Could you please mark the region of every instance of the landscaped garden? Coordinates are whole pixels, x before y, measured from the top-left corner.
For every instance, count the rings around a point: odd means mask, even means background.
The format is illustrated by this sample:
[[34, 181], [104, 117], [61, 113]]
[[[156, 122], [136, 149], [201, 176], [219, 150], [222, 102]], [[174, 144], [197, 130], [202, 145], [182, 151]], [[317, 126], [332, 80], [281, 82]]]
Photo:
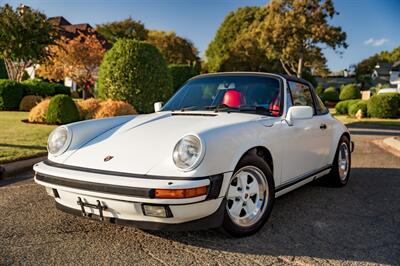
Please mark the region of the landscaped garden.
[[2, 163], [24, 159], [47, 154], [46, 146], [48, 134], [56, 127], [52, 125], [30, 124], [21, 121], [28, 118], [28, 112], [8, 111], [0, 111], [0, 164]]

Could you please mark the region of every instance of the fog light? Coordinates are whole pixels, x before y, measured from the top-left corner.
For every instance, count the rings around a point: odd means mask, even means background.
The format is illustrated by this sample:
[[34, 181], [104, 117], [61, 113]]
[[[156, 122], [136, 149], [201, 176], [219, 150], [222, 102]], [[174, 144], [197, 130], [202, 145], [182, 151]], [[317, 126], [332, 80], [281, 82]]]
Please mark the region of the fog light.
[[143, 204], [142, 207], [144, 215], [149, 216], [157, 217], [161, 217], [165, 218], [168, 217], [172, 217], [172, 215], [168, 207], [167, 206], [153, 205], [149, 205]]

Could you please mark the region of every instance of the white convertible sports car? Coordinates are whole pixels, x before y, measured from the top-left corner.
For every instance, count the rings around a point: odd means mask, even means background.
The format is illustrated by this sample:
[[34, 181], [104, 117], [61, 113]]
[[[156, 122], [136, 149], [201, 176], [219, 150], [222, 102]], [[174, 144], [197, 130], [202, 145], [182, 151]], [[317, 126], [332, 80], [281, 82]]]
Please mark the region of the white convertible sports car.
[[54, 197], [57, 208], [69, 213], [119, 224], [132, 224], [142, 229], [157, 230], [193, 230], [220, 227], [234, 236], [243, 236], [251, 234], [261, 228], [270, 215], [275, 198], [323, 176], [336, 186], [345, 186], [349, 179], [353, 146], [349, 132], [343, 124], [331, 116], [309, 83], [301, 79], [274, 74], [260, 73], [217, 73], [197, 76], [189, 80], [163, 107], [161, 103], [155, 103], [155, 113], [85, 121], [58, 127], [50, 135], [48, 141], [49, 159], [35, 165], [35, 182], [46, 187], [48, 194]]

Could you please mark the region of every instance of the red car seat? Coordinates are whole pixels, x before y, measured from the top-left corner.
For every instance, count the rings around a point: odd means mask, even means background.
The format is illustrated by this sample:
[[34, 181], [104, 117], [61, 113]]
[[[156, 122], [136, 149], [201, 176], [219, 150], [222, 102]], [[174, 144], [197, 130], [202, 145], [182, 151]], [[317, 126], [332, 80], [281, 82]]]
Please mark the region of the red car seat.
[[225, 92], [222, 102], [222, 104], [224, 104], [230, 107], [237, 108], [241, 105], [241, 94], [239, 91], [235, 90], [229, 90]]
[[270, 105], [269, 110], [273, 116], [279, 116], [280, 110], [280, 100], [279, 93], [273, 100]]

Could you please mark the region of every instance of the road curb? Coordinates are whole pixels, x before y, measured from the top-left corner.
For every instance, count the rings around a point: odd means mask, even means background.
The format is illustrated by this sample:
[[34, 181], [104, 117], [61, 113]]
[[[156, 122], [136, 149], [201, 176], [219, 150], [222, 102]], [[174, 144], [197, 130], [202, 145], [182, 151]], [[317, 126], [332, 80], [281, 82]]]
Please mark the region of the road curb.
[[390, 137], [382, 139], [374, 140], [373, 143], [377, 145], [381, 148], [384, 149], [394, 155], [400, 157], [400, 140], [399, 140], [394, 137]]
[[39, 157], [13, 162], [0, 165], [0, 179], [4, 179], [16, 174], [30, 170], [32, 170], [33, 165], [41, 161], [45, 160], [48, 156], [42, 156], [40, 157]]

